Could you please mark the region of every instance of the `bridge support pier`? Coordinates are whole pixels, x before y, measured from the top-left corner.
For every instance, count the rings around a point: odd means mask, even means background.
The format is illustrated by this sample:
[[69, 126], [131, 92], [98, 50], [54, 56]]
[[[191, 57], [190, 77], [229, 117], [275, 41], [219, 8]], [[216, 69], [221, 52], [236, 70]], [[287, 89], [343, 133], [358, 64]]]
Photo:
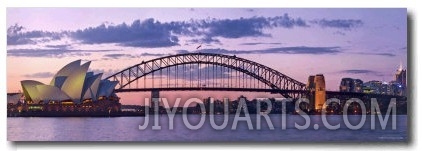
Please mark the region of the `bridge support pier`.
[[154, 112], [154, 111], [159, 109], [160, 98], [159, 91], [158, 89], [155, 89], [151, 91], [151, 96], [150, 105], [151, 105], [150, 107], [152, 112]]
[[308, 79], [308, 83], [307, 85], [311, 92], [310, 95], [310, 104], [311, 108], [318, 112], [320, 112], [323, 108], [327, 108], [324, 105], [326, 101], [326, 88], [324, 76], [322, 74], [318, 74], [314, 76], [310, 76]]

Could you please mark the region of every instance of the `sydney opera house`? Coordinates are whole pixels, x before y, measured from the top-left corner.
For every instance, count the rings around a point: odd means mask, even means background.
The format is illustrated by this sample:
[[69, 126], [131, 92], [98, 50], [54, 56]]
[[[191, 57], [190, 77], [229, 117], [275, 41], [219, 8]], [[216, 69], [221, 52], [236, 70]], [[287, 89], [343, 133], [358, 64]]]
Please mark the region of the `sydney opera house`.
[[119, 99], [114, 92], [114, 88], [117, 84], [117, 81], [101, 80], [102, 76], [102, 73], [95, 74], [92, 72], [87, 72], [91, 62], [87, 62], [81, 65], [81, 60], [76, 60], [66, 65], [56, 73], [49, 84], [45, 84], [34, 80], [27, 80], [21, 81], [22, 90], [23, 92], [22, 97], [19, 101], [12, 103], [8, 103], [8, 111], [11, 112], [93, 112], [91, 113], [100, 112], [119, 112], [121, 104], [119, 103]]

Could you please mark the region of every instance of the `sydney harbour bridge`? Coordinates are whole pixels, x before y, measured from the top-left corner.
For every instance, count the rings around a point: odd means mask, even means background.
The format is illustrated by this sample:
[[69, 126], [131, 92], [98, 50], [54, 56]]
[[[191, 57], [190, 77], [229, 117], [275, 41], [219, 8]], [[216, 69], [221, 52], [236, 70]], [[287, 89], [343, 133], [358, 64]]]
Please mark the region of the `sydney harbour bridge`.
[[275, 94], [279, 94], [285, 98], [291, 98], [294, 100], [300, 98], [307, 98], [312, 101], [315, 100], [318, 91], [323, 91], [324, 98], [341, 98], [345, 99], [352, 98], [387, 98], [384, 100], [390, 100], [390, 98], [399, 98], [399, 100], [406, 100], [406, 96], [398, 96], [379, 94], [372, 94], [352, 92], [325, 91], [325, 82], [323, 83], [322, 90], [309, 87], [309, 80], [307, 85], [276, 70], [256, 62], [232, 55], [204, 53], [187, 53], [167, 56], [145, 61], [122, 70], [106, 78], [112, 81], [119, 81], [115, 88], [115, 92], [127, 92], [170, 91], [231, 91], [254, 92], [265, 92]]
[[[168, 56], [147, 61], [134, 65], [106, 78], [113, 81], [119, 81], [115, 90], [117, 92], [151, 91], [152, 89], [162, 91], [196, 90], [213, 91], [244, 91], [265, 92], [278, 93], [287, 98], [296, 98], [307, 92], [306, 85], [296, 80], [273, 69], [258, 63], [238, 57], [219, 54], [199, 53], [193, 53], [189, 54], [183, 54]], [[140, 86], [138, 80], [142, 81]]]

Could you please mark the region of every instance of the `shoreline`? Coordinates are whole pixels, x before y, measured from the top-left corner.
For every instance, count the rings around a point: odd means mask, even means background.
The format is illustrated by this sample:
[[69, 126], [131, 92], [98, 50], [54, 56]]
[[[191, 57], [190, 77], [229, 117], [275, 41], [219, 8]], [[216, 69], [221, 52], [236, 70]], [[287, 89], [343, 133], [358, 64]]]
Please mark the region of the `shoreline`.
[[[113, 113], [103, 112], [91, 113], [89, 114], [77, 112], [62, 112], [58, 113], [46, 112], [22, 112], [20, 113], [8, 113], [7, 116], [8, 118], [21, 117], [144, 117], [149, 115], [147, 114], [146, 114], [138, 112], [117, 112]], [[313, 113], [311, 114], [305, 113], [305, 115], [311, 115], [322, 116], [322, 114], [318, 113], [317, 114]], [[276, 114], [282, 115], [282, 113], [271, 113], [269, 114], [264, 114], [267, 115], [278, 115]], [[286, 113], [286, 115], [299, 115], [301, 114], [293, 113]], [[189, 113], [187, 114], [190, 115], [201, 115], [203, 114]], [[225, 115], [223, 114], [206, 114], [207, 116], [214, 115]], [[325, 114], [329, 116], [332, 115], [344, 115], [342, 114]], [[394, 115], [409, 115], [407, 114], [403, 114], [398, 113]], [[249, 115], [257, 115], [257, 113], [249, 113]], [[346, 114], [349, 115], [363, 115], [359, 113], [360, 114]], [[244, 116], [246, 114], [241, 113], [240, 116]], [[164, 115], [168, 115], [166, 114], [159, 114], [160, 116]], [[179, 113], [178, 113], [175, 115], [179, 114], [180, 115], [184, 115]], [[235, 114], [227, 114], [230, 115], [237, 115]], [[370, 114], [364, 114], [367, 115], [372, 115]], [[150, 115], [153, 116], [153, 114]], [[381, 114], [384, 115], [386, 114]]]

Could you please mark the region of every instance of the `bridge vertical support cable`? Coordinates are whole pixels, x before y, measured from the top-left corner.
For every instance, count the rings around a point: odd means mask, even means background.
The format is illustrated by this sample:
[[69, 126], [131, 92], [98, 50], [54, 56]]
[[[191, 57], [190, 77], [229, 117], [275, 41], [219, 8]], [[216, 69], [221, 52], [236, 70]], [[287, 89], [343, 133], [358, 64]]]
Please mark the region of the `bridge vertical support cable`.
[[250, 78], [251, 82], [251, 88], [256, 88], [256, 83], [255, 78], [254, 78], [251, 76], [250, 75], [251, 80]]
[[167, 70], [167, 83], [166, 84], [168, 89], [170, 86], [170, 67], [168, 67]]
[[156, 87], [155, 86], [154, 83], [155, 85], [154, 81], [155, 82], [154, 76], [154, 72], [152, 72], [152, 88]]
[[223, 67], [220, 67], [220, 80], [221, 84], [220, 82], [221, 87], [224, 87], [224, 83], [223, 85], [224, 81], [223, 72]]
[[232, 85], [233, 80], [231, 75], [232, 71], [231, 67], [230, 70], [229, 74], [230, 78], [230, 87], [232, 87], [233, 83]]
[[245, 73], [242, 73], [243, 79], [242, 77], [243, 81], [243, 85], [242, 83], [243, 88], [245, 88]]
[[248, 76], [249, 80], [249, 87], [252, 87], [252, 80], [251, 76]]
[[[146, 76], [148, 75], [145, 75], [144, 78], [144, 82], [143, 85], [144, 83], [144, 88], [146, 88]], [[145, 72], [146, 68], [146, 64], [144, 64], [144, 68], [143, 68]]]
[[[137, 67], [136, 72], [136, 76], [139, 77], [139, 66], [135, 66]], [[136, 80], [136, 88], [139, 88], [139, 82], [140, 81]]]
[[[239, 77], [240, 79], [239, 75], [239, 71], [236, 70], [235, 73], [236, 71], [236, 80], [237, 88], [240, 88], [240, 82]], [[236, 62], [236, 64], [237, 64], [237, 63]]]
[[[230, 78], [229, 80], [230, 77], [229, 77], [227, 73], [227, 89], [228, 88], [230, 87], [229, 82]], [[229, 71], [229, 68], [226, 67], [226, 70], [228, 74]]]
[[198, 75], [199, 73], [198, 80], [198, 87], [201, 87], [202, 79], [203, 74], [201, 70], [201, 65], [202, 64], [198, 63], [198, 73], [199, 71]]
[[206, 79], [205, 83], [205, 87], [208, 87], [209, 85], [209, 64], [206, 64], [206, 69], [205, 67], [206, 71], [206, 78], [204, 79]]
[[176, 70], [175, 68], [176, 72], [175, 70], [176, 78], [175, 88], [176, 87], [178, 86], [178, 75], [179, 73], [178, 66], [175, 66]]
[[192, 89], [192, 65], [191, 64], [189, 65], [190, 71], [189, 70], [190, 77], [190, 86]]
[[186, 87], [186, 64], [183, 64], [183, 79], [182, 77], [183, 81], [183, 87]]
[[215, 71], [215, 66], [213, 63], [212, 67], [213, 65], [213, 74], [212, 72], [213, 76], [213, 86], [215, 89], [216, 85], [215, 81], [216, 79], [216, 71], [215, 73], [216, 69]]

